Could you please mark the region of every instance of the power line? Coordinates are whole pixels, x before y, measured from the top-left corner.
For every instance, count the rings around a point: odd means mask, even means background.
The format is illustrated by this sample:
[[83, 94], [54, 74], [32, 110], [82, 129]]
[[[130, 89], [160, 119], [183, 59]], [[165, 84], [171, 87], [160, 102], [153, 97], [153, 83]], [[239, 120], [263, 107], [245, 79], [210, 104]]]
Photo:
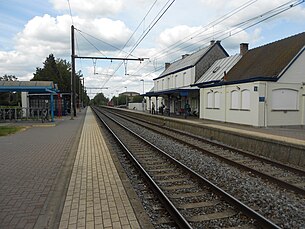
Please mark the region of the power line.
[[[221, 30], [216, 33], [217, 35], [217, 40], [224, 40], [243, 31], [263, 22], [284, 12], [305, 2], [304, 1], [304, 0], [300, 1], [290, 1], [264, 13], [247, 20], [244, 21], [231, 26], [232, 27], [228, 30]], [[207, 37], [207, 35], [205, 35], [203, 39], [198, 40], [198, 41], [183, 47], [180, 50], [188, 48], [202, 42], [203, 41], [207, 41], [208, 43], [211, 37]], [[157, 57], [161, 57], [179, 51], [179, 50], [174, 49], [173, 48], [171, 52], [167, 52], [166, 54], [162, 53], [156, 55]], [[143, 68], [148, 65], [147, 64], [145, 66], [141, 66], [143, 67], [135, 72], [138, 72]], [[157, 70], [162, 70], [163, 66], [158, 69]], [[214, 37], [215, 36], [215, 32], [213, 32]], [[149, 58], [153, 58], [155, 57], [151, 57]], [[156, 69], [155, 71], [151, 72], [156, 72]]]
[[70, 7], [70, 2], [71, 1], [67, 0], [69, 9], [69, 11], [71, 19], [72, 25], [74, 24], [72, 14], [71, 5]]
[[[129, 52], [129, 54], [125, 57], [128, 57], [134, 51], [147, 35], [156, 24], [162, 17], [172, 5], [175, 1], [176, 0], [169, 0], [159, 12], [157, 15], [159, 15], [157, 19], [155, 18], [153, 22], [150, 25], [144, 35], [140, 37], [134, 46]], [[119, 65], [115, 70], [113, 74], [114, 75], [119, 69], [123, 64], [123, 62], [122, 61]], [[112, 76], [108, 78], [103, 85], [104, 86], [112, 77]], [[169, 5], [167, 4], [171, 1], [172, 1]], [[165, 6], [168, 5], [167, 7]], [[165, 7], [165, 10], [163, 10], [164, 9]], [[162, 13], [162, 9], [163, 11]]]

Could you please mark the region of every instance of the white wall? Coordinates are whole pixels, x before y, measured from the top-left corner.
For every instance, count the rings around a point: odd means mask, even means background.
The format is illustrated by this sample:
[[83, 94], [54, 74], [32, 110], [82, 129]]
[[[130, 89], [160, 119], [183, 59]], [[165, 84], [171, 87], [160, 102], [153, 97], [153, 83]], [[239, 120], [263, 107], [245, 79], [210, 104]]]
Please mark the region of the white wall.
[[304, 68], [305, 58], [305, 47], [300, 53], [300, 55], [293, 63], [285, 72], [280, 78], [278, 81], [280, 83], [300, 83], [305, 82], [305, 72]]
[[268, 92], [267, 103], [267, 120], [268, 126], [294, 125], [302, 125], [304, 118], [302, 117], [304, 108], [303, 106], [302, 99], [303, 89], [301, 84], [295, 84], [273, 83], [268, 83], [268, 87], [267, 94]]
[[[225, 119], [225, 102], [226, 104], [225, 98], [226, 100], [225, 93], [225, 87], [214, 87], [212, 88], [204, 89], [200, 89], [200, 118], [210, 119], [213, 120], [220, 121], [224, 121]], [[215, 105], [215, 100], [211, 102], [212, 104], [213, 105], [209, 104], [208, 93], [215, 95], [215, 93], [219, 93], [219, 100]], [[212, 98], [217, 99], [215, 96]], [[219, 106], [216, 105], [220, 104], [219, 105]]]
[[128, 103], [128, 109], [131, 109], [141, 111], [146, 111], [146, 104], [144, 103]]
[[[242, 124], [254, 126], [270, 126], [293, 125], [303, 125], [305, 121], [304, 113], [305, 99], [302, 95], [305, 94], [305, 90], [302, 84], [288, 84], [273, 82], [254, 82], [252, 83], [248, 83], [232, 85], [227, 85], [216, 87], [205, 88], [200, 90], [200, 118], [226, 122]], [[215, 93], [219, 93], [219, 97], [215, 97]], [[215, 98], [219, 98], [217, 103]]]
[[167, 76], [160, 79], [154, 80], [154, 91], [160, 91], [178, 88], [186, 86], [188, 86], [194, 83], [195, 77], [194, 73], [195, 75], [194, 67], [183, 71], [175, 73], [176, 74], [171, 74]]

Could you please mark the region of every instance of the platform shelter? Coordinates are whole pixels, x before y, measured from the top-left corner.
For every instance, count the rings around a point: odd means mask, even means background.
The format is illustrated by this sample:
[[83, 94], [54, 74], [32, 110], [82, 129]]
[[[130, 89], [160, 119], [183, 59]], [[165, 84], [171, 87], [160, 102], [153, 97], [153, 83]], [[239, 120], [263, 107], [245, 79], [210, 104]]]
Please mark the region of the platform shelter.
[[[55, 94], [56, 96], [59, 91], [56, 84], [53, 83], [53, 81], [0, 81], [0, 92], [23, 92], [27, 93], [44, 94], [49, 94], [50, 98], [50, 110], [52, 122], [54, 121], [54, 96]], [[28, 104], [26, 97], [27, 96], [23, 96], [22, 101], [22, 107], [26, 106], [27, 108]]]

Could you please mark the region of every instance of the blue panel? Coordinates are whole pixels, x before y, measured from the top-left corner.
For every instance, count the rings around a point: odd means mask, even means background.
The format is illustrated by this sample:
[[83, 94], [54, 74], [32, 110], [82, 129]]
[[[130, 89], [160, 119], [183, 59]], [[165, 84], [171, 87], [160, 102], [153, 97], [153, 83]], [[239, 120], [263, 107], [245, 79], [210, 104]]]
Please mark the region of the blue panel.
[[187, 97], [189, 93], [187, 92], [189, 91], [182, 91], [184, 92], [180, 92], [180, 96], [185, 97]]

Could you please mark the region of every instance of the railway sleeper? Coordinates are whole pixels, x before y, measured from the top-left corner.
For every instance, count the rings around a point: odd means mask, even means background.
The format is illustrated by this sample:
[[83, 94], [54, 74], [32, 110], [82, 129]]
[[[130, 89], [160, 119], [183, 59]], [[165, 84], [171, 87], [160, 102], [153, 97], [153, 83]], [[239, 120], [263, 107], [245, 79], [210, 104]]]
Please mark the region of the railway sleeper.
[[202, 222], [204, 221], [217, 220], [232, 217], [236, 215], [237, 213], [237, 212], [231, 209], [221, 212], [213, 213], [210, 214], [198, 215], [190, 217], [187, 219], [191, 222]]
[[177, 206], [180, 209], [185, 209], [183, 210], [190, 209], [206, 207], [210, 207], [215, 206], [221, 202], [222, 201], [217, 200], [214, 200], [210, 201], [206, 201], [194, 203], [181, 204]]

